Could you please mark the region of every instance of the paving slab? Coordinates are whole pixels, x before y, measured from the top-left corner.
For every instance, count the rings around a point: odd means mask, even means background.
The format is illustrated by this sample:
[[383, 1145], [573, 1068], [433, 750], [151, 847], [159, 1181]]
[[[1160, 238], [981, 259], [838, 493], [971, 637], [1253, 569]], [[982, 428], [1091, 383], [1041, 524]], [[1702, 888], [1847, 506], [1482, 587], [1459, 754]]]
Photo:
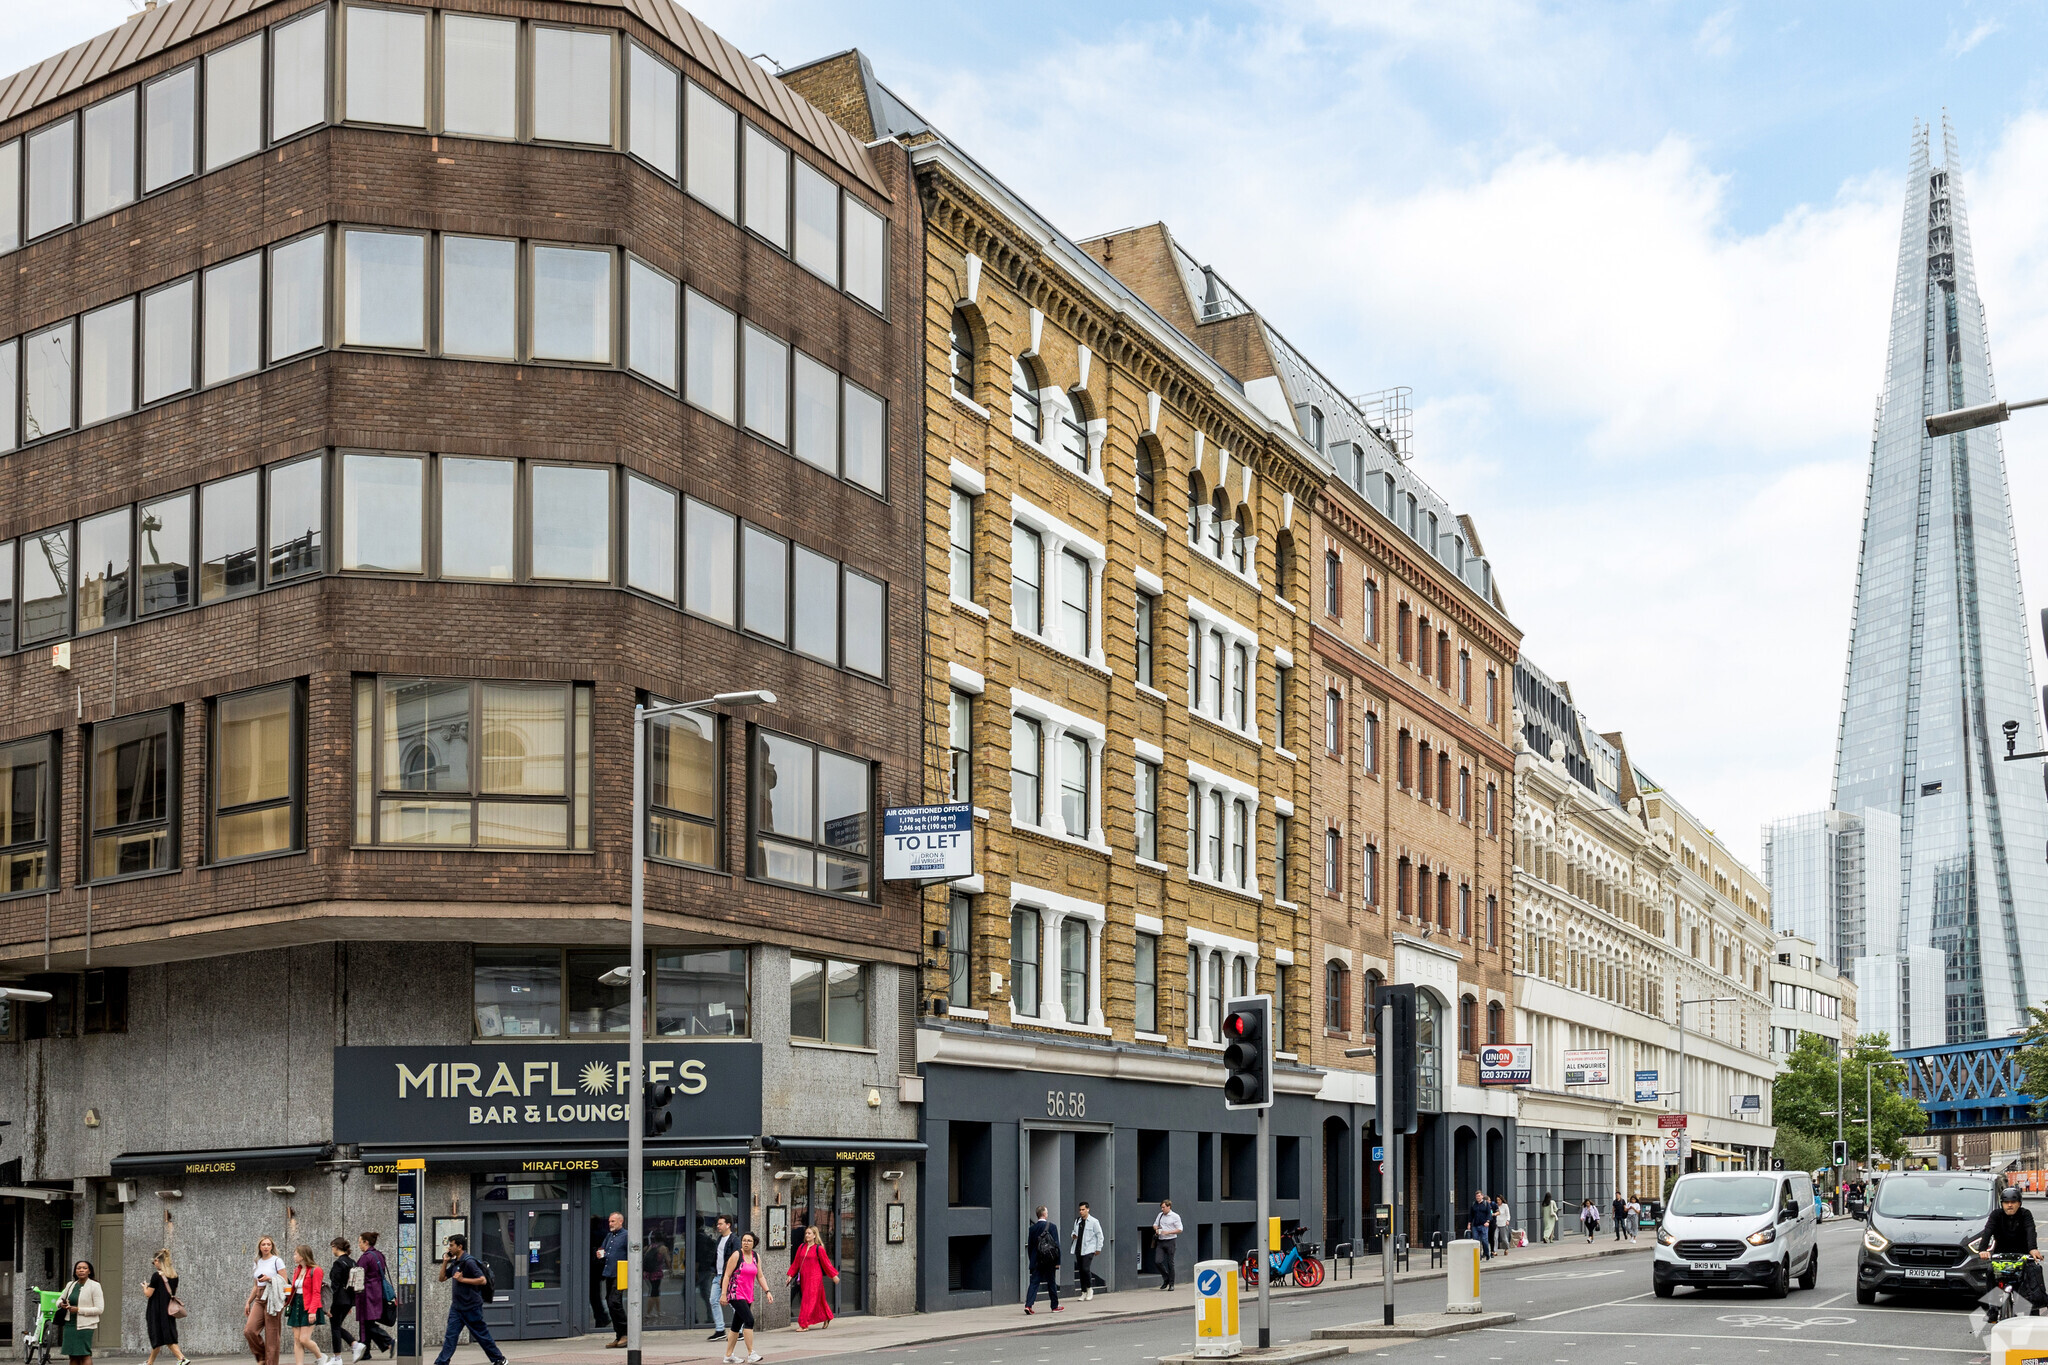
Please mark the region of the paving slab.
[[1312, 1341], [1279, 1345], [1264, 1349], [1246, 1348], [1235, 1357], [1197, 1356], [1191, 1353], [1164, 1355], [1157, 1358], [1159, 1365], [1210, 1365], [1223, 1359], [1258, 1362], [1262, 1365], [1291, 1365], [1349, 1355], [1350, 1347], [1338, 1344], [1321, 1344]]
[[1393, 1325], [1373, 1321], [1313, 1329], [1312, 1339], [1336, 1341], [1367, 1340], [1371, 1341], [1433, 1337], [1513, 1323], [1516, 1319], [1513, 1312], [1498, 1311], [1461, 1314], [1441, 1312], [1399, 1315]]

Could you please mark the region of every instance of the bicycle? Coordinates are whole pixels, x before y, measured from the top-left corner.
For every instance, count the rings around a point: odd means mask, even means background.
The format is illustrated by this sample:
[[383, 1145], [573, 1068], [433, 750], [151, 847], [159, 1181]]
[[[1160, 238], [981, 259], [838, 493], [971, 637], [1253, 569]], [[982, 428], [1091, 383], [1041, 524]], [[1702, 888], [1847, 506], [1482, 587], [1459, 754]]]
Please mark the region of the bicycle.
[[37, 1315], [34, 1330], [24, 1335], [24, 1365], [50, 1365], [54, 1348], [61, 1339], [61, 1307], [62, 1291], [31, 1289], [37, 1297]]
[[2020, 1291], [2020, 1283], [2026, 1269], [2032, 1262], [2031, 1256], [2007, 1258], [1993, 1256], [1990, 1263], [1994, 1273], [1994, 1286], [1978, 1299], [1984, 1314], [1983, 1325], [1987, 1328], [2007, 1318], [2035, 1315], [2038, 1311], [2033, 1301]]
[[[1298, 1288], [1310, 1288], [1322, 1283], [1325, 1275], [1324, 1266], [1317, 1256], [1319, 1245], [1298, 1240], [1307, 1230], [1304, 1225], [1282, 1239], [1288, 1244], [1284, 1251], [1276, 1250], [1269, 1253], [1270, 1266], [1276, 1281], [1290, 1277]], [[1260, 1272], [1255, 1251], [1245, 1255], [1240, 1266], [1241, 1283], [1248, 1288], [1258, 1286]]]

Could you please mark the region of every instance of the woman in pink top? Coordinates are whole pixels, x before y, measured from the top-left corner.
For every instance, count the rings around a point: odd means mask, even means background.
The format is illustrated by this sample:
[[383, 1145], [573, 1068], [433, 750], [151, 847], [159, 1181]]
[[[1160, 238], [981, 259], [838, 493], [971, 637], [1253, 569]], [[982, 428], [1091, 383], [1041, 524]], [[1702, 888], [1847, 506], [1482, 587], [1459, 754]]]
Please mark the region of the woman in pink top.
[[[738, 1248], [729, 1255], [724, 1271], [724, 1283], [721, 1297], [726, 1306], [728, 1352], [723, 1359], [726, 1365], [735, 1365], [739, 1362], [759, 1362], [762, 1358], [754, 1349], [754, 1303], [757, 1292], [769, 1303], [773, 1302], [773, 1294], [760, 1279], [760, 1267], [754, 1233], [746, 1232], [741, 1235]], [[741, 1333], [744, 1333], [745, 1355], [738, 1355]]]

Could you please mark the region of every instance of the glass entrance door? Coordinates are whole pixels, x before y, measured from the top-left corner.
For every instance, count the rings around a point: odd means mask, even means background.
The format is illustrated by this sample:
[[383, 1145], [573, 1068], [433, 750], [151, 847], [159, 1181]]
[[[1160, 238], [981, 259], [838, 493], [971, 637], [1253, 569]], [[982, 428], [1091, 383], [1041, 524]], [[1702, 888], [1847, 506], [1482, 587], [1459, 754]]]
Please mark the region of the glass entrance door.
[[478, 1182], [471, 1247], [490, 1273], [495, 1297], [482, 1311], [494, 1334], [511, 1340], [568, 1336], [572, 1330], [564, 1238], [571, 1214], [566, 1183], [523, 1176], [485, 1176]]
[[865, 1182], [859, 1166], [798, 1166], [791, 1182], [791, 1252], [804, 1243], [804, 1228], [815, 1225], [840, 1277], [838, 1285], [827, 1282], [824, 1288], [835, 1314], [865, 1312], [863, 1249], [865, 1234], [862, 1194]]
[[[718, 1273], [715, 1258], [717, 1216], [724, 1214], [742, 1231], [747, 1174], [743, 1160], [726, 1165], [650, 1171], [645, 1178], [643, 1204], [642, 1319], [645, 1330], [709, 1327], [712, 1321], [710, 1306]], [[609, 1213], [624, 1210], [624, 1180], [622, 1172], [604, 1170], [591, 1176], [590, 1201], [591, 1249], [601, 1246]], [[605, 1324], [601, 1289], [593, 1285], [593, 1313], [599, 1325]]]

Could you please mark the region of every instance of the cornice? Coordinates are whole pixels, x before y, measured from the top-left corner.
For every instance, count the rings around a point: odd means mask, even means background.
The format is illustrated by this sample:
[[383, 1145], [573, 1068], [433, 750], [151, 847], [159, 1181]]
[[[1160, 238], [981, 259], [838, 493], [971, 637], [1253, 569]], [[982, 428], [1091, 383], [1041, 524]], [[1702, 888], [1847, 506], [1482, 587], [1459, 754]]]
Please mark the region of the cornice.
[[1375, 521], [1362, 516], [1331, 492], [1336, 485], [1325, 482], [1316, 501], [1317, 515], [1340, 529], [1352, 541], [1396, 569], [1415, 595], [1426, 600], [1434, 611], [1453, 617], [1465, 632], [1487, 644], [1511, 666], [1518, 656], [1521, 632], [1502, 616], [1488, 610], [1484, 616], [1471, 604], [1478, 596], [1467, 586], [1454, 580], [1437, 562], [1412, 553], [1405, 541], [1382, 533]]

